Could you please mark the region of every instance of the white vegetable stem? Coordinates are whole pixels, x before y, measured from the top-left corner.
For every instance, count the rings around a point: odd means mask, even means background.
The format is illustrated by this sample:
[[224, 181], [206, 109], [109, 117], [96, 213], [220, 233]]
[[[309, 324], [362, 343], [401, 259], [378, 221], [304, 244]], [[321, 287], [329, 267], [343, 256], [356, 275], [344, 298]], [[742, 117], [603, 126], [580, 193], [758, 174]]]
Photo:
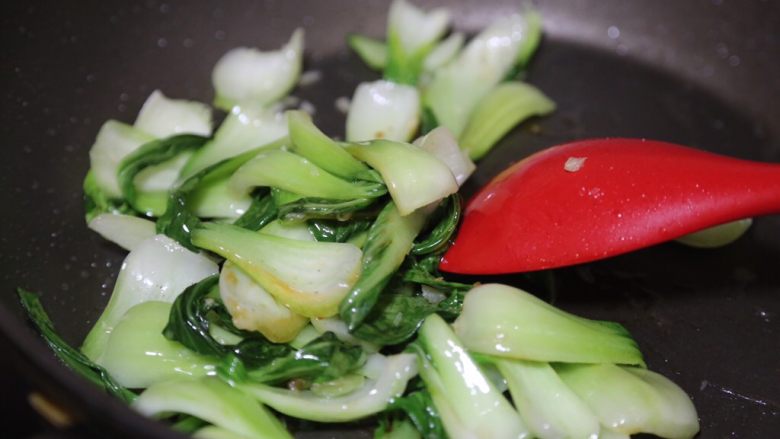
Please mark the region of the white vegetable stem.
[[136, 119], [134, 127], [158, 138], [165, 138], [173, 135], [186, 133], [208, 136], [212, 133], [212, 119], [211, 108], [205, 104], [199, 102], [180, 99], [171, 99], [167, 97], [159, 90], [155, 90], [147, 99], [141, 109]]
[[146, 219], [130, 215], [105, 213], [97, 216], [88, 223], [88, 227], [99, 234], [104, 238], [114, 243], [127, 250], [132, 251], [144, 241], [152, 237], [156, 234], [155, 229], [155, 223]]
[[398, 38], [405, 53], [411, 55], [440, 38], [449, 26], [450, 18], [449, 10], [442, 8], [438, 8], [428, 12], [421, 9], [404, 0], [396, 0], [391, 4], [388, 14], [388, 40]]
[[529, 32], [528, 20], [520, 14], [511, 14], [498, 19], [469, 42], [459, 56], [436, 72], [426, 91], [425, 98], [426, 105], [431, 108], [439, 124], [449, 128], [455, 136], [459, 136], [466, 125], [473, 109], [492, 88], [505, 78], [516, 63]]
[[251, 104], [264, 106], [274, 102], [286, 95], [297, 82], [302, 69], [302, 58], [304, 46], [304, 30], [299, 28], [295, 30], [287, 44], [277, 51], [263, 52], [256, 49], [243, 47], [233, 49], [225, 54], [216, 64], [212, 74], [212, 80], [216, 93], [215, 106], [229, 111], [233, 106]]
[[160, 383], [152, 386], [145, 390], [133, 404], [133, 408], [145, 416], [154, 417], [169, 416], [174, 413], [185, 413], [214, 424], [233, 433], [251, 438], [278, 439], [291, 439], [292, 437], [281, 422], [263, 406], [244, 393], [231, 387], [217, 378], [205, 378], [198, 380], [177, 380]]
[[136, 305], [128, 310], [111, 333], [105, 352], [100, 363], [120, 385], [130, 388], [145, 388], [156, 383], [178, 378], [200, 377], [216, 374], [216, 360], [198, 354], [179, 343], [168, 339], [162, 333], [169, 319], [171, 307], [170, 303], [155, 301], [150, 301]]
[[400, 214], [406, 216], [421, 207], [426, 206], [458, 191], [458, 183], [447, 165], [428, 151], [410, 144], [383, 140], [377, 140], [370, 142], [354, 144], [347, 147], [348, 151], [361, 160], [367, 163], [381, 174]]
[[118, 181], [117, 174], [119, 165], [124, 158], [144, 144], [153, 140], [154, 137], [138, 129], [118, 121], [108, 120], [102, 126], [97, 135], [95, 142], [89, 152], [91, 168], [96, 182], [100, 189], [110, 197], [121, 198], [122, 194]]
[[277, 343], [284, 343], [292, 341], [308, 322], [307, 318], [293, 312], [288, 308], [280, 304], [263, 288], [255, 282], [242, 270], [230, 261], [226, 261], [221, 271], [219, 285], [220, 296], [234, 323], [237, 328], [252, 331], [258, 331], [271, 341]]
[[417, 139], [414, 144], [433, 155], [446, 165], [447, 165], [455, 178], [458, 186], [462, 185], [475, 170], [476, 166], [465, 151], [461, 150], [457, 140], [446, 127], [437, 127], [426, 135]]
[[299, 314], [310, 317], [329, 317], [336, 314], [338, 305], [356, 281], [360, 273], [361, 250], [351, 244], [299, 241], [251, 231], [230, 225], [206, 223], [192, 233], [192, 240], [195, 245], [215, 252], [235, 263], [279, 302]]
[[560, 378], [593, 410], [603, 426], [624, 434], [649, 433], [665, 438], [676, 439], [692, 438], [699, 430], [698, 418], [695, 408], [686, 393], [670, 380], [656, 373], [643, 369], [619, 366], [612, 364], [584, 365], [574, 365], [563, 364], [555, 366]]
[[583, 401], [570, 389], [563, 382], [552, 367], [548, 363], [517, 360], [498, 359], [495, 363], [507, 382], [516, 408], [534, 435], [542, 439], [575, 438], [598, 438], [600, 429], [599, 420]]
[[505, 438], [519, 439], [530, 437], [529, 432], [519, 416], [509, 403], [482, 372], [444, 320], [435, 313], [424, 321], [419, 333], [419, 340], [424, 351], [418, 355], [420, 363], [420, 375], [431, 395], [434, 404], [441, 418], [448, 435], [454, 439]]
[[166, 236], [156, 235], [140, 244], [129, 253], [123, 264], [110, 299], [103, 313], [87, 336], [82, 348], [83, 353], [92, 360], [98, 362], [104, 352], [108, 338], [116, 325], [128, 309], [140, 303], [153, 300], [167, 302], [172, 302], [187, 287], [218, 271], [217, 265], [205, 256], [191, 252]]
[[420, 98], [416, 88], [383, 80], [369, 83], [361, 83], [355, 91], [347, 117], [346, 130], [346, 137], [348, 141], [363, 141], [377, 139], [404, 141], [410, 140], [419, 126], [420, 110]]

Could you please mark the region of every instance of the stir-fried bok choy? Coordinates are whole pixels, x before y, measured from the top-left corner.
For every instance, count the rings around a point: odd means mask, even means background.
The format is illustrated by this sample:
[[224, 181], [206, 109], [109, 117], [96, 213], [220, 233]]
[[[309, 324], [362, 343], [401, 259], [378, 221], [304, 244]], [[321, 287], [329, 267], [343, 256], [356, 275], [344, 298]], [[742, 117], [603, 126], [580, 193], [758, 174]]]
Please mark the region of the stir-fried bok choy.
[[[84, 182], [88, 227], [128, 252], [106, 306], [78, 351], [58, 336], [37, 295], [21, 288], [18, 295], [29, 317], [53, 351], [68, 367], [146, 416], [171, 420], [173, 428], [197, 438], [289, 438], [293, 431], [335, 423], [360, 421], [359, 426], [376, 425], [376, 438], [609, 438], [644, 432], [671, 438], [690, 438], [698, 432], [696, 412], [685, 392], [665, 378], [648, 370], [638, 346], [622, 324], [578, 318], [512, 286], [493, 284], [477, 285], [443, 277], [437, 267], [459, 224], [462, 202], [458, 190], [475, 170], [475, 163], [520, 122], [553, 111], [555, 104], [536, 88], [518, 79], [538, 46], [541, 30], [539, 13], [526, 6], [502, 15], [471, 39], [450, 30], [450, 13], [445, 7], [426, 11], [404, 0], [394, 0], [389, 11], [384, 40], [356, 34], [348, 36], [348, 46], [383, 77], [357, 84], [345, 122], [345, 141], [327, 136], [308, 113], [291, 107], [289, 98], [303, 70], [304, 32], [298, 28], [277, 51], [238, 47], [225, 54], [213, 68], [214, 106], [226, 113], [214, 131], [210, 106], [151, 93], [133, 125], [109, 119], [101, 128], [89, 153], [91, 165]], [[697, 237], [692, 245], [712, 245], [738, 235], [745, 226], [724, 226], [722, 237]]]

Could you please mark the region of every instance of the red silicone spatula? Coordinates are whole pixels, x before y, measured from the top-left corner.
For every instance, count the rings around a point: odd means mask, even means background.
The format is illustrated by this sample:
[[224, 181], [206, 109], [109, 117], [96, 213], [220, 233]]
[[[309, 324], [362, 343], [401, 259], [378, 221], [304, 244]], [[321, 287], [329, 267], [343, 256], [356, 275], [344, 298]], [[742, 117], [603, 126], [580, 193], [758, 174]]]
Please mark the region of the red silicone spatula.
[[442, 271], [466, 274], [494, 274], [530, 271], [576, 264], [617, 255], [673, 239], [708, 227], [743, 218], [780, 212], [780, 165], [741, 160], [664, 142], [618, 138], [580, 141], [547, 149], [518, 162], [494, 178], [467, 205], [462, 225], [453, 245], [445, 255], [440, 265]]

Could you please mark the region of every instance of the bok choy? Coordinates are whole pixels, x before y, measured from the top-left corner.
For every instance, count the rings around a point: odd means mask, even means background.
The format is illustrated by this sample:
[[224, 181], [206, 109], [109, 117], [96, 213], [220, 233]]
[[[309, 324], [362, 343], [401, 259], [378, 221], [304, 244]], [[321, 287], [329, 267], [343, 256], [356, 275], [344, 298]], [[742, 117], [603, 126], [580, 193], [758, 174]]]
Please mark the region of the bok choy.
[[643, 431], [672, 438], [690, 438], [698, 429], [695, 409], [679, 387], [646, 369], [639, 347], [622, 325], [576, 317], [514, 287], [446, 277], [437, 268], [458, 227], [463, 206], [458, 190], [476, 169], [474, 163], [522, 120], [551, 112], [555, 105], [539, 90], [516, 79], [536, 49], [541, 31], [539, 15], [530, 8], [509, 11], [471, 39], [450, 30], [450, 13], [445, 7], [425, 11], [404, 0], [390, 4], [384, 41], [355, 34], [348, 44], [383, 77], [357, 84], [346, 120], [344, 141], [327, 136], [308, 112], [290, 109], [297, 98], [291, 94], [303, 69], [304, 35], [300, 28], [275, 52], [242, 47], [227, 52], [213, 68], [214, 105], [226, 113], [212, 136], [212, 109], [202, 103], [168, 98], [156, 90], [141, 108], [134, 125], [109, 120], [102, 126], [90, 151], [90, 169], [83, 183], [89, 228], [128, 251], [109, 301], [78, 352], [57, 335], [37, 296], [19, 289], [20, 301], [47, 343], [67, 366], [146, 416], [171, 420], [173, 429], [203, 439], [290, 438], [289, 427], [360, 421], [384, 438], [503, 438], [622, 437]]

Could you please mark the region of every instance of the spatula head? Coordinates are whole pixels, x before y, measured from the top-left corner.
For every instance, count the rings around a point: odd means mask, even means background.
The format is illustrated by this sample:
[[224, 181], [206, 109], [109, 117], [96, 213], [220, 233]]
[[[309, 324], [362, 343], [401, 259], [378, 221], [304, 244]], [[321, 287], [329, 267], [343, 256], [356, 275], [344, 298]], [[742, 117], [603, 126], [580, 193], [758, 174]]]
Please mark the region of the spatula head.
[[440, 266], [443, 271], [466, 274], [495, 274], [531, 271], [576, 264], [613, 256], [667, 241], [698, 230], [740, 218], [771, 212], [778, 206], [777, 165], [744, 161], [673, 144], [649, 140], [616, 138], [580, 141], [547, 149], [516, 163], [494, 178], [466, 206], [463, 223], [453, 245], [445, 255]]

